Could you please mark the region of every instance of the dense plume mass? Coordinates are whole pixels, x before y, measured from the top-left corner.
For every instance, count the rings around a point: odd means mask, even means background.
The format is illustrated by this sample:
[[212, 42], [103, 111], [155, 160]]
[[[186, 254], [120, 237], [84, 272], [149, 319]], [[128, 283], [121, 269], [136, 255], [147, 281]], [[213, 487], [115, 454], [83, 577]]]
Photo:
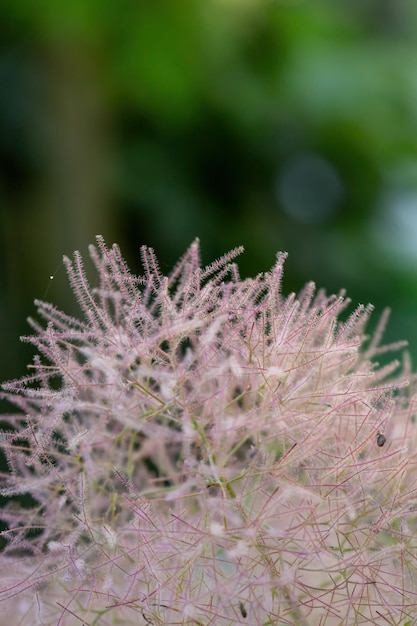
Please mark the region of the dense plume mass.
[[200, 267], [199, 242], [195, 241], [168, 277], [161, 274], [153, 250], [142, 247], [144, 275], [134, 276], [127, 267], [117, 246], [108, 249], [100, 236], [89, 251], [99, 276], [98, 288], [89, 287], [79, 252], [64, 261], [84, 318], [72, 318], [45, 302], [36, 302], [41, 323], [30, 319], [34, 334], [26, 338], [38, 351], [26, 377], [3, 385], [3, 394], [18, 410], [4, 416], [0, 444], [9, 468], [1, 474], [2, 507], [0, 612], [20, 626], [106, 626], [121, 624], [232, 626], [238, 624], [322, 626], [369, 624], [413, 625], [417, 619], [417, 526], [415, 394], [407, 355], [379, 366], [379, 356], [405, 345], [380, 346], [386, 313], [370, 338], [365, 333], [372, 306], [359, 306], [349, 314], [344, 293], [329, 296], [309, 282], [300, 294], [281, 295], [284, 254], [279, 254], [270, 272], [242, 280], [233, 259], [242, 251], [239, 247], [207, 267]]

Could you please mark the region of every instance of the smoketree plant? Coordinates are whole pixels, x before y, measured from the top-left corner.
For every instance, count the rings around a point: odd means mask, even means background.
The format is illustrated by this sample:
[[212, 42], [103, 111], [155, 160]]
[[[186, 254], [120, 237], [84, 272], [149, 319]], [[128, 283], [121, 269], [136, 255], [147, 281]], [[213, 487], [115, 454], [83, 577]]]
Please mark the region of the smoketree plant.
[[1, 493], [6, 502], [0, 513], [3, 526], [0, 560], [0, 612], [15, 626], [205, 625], [230, 626], [237, 624], [323, 626], [382, 624], [409, 626], [417, 621], [417, 522], [415, 397], [407, 356], [379, 366], [379, 355], [404, 345], [380, 345], [386, 314], [371, 337], [365, 333], [372, 306], [359, 306], [350, 313], [345, 293], [328, 296], [310, 283], [297, 295], [282, 296], [281, 287], [285, 254], [279, 254], [272, 271], [242, 280], [234, 260], [241, 248], [202, 268], [196, 240], [169, 276], [162, 275], [152, 249], [142, 247], [143, 276], [130, 273], [117, 246], [108, 249], [100, 236], [89, 251], [99, 274], [98, 287], [89, 287], [79, 252], [65, 262], [71, 284], [82, 311], [81, 319], [72, 318], [45, 302], [37, 302], [40, 321], [29, 320], [35, 334], [24, 338], [38, 351], [26, 377], [4, 384], [2, 396], [16, 406], [14, 412], [3, 416], [1, 447], [9, 468], [1, 476]]

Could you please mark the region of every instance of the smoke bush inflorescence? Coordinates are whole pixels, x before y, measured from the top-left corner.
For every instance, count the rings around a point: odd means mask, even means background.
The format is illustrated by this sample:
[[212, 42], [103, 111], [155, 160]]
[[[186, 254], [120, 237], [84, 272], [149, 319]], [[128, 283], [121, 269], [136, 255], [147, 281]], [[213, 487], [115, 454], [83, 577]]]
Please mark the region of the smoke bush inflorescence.
[[10, 470], [1, 474], [1, 493], [7, 502], [0, 514], [3, 522], [0, 583], [0, 614], [16, 626], [205, 625], [272, 625], [331, 626], [370, 624], [413, 625], [417, 619], [417, 555], [416, 428], [408, 362], [378, 366], [378, 355], [403, 345], [379, 346], [386, 315], [371, 338], [363, 334], [372, 308], [360, 306], [348, 316], [344, 294], [328, 296], [309, 283], [298, 296], [280, 294], [285, 254], [279, 254], [271, 272], [242, 280], [233, 261], [240, 248], [202, 269], [196, 240], [169, 276], [162, 276], [152, 249], [142, 248], [144, 275], [137, 277], [129, 272], [116, 245], [108, 251], [101, 237], [89, 250], [101, 280], [94, 290], [88, 284], [79, 253], [65, 261], [71, 283], [83, 312], [83, 320], [71, 318], [44, 301], [36, 303], [45, 325], [29, 320], [36, 334], [26, 338], [38, 351], [27, 377], [3, 385], [3, 394], [19, 411], [3, 417], [1, 446]]

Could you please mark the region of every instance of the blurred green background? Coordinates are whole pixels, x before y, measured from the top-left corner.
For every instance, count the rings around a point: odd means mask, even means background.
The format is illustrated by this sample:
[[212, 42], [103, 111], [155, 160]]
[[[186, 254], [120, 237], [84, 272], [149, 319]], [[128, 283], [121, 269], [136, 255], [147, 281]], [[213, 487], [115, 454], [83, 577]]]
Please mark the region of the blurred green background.
[[415, 362], [417, 348], [417, 3], [413, 0], [155, 0], [142, 1], [74, 0], [65, 4], [51, 0], [0, 2], [0, 235], [1, 239], [0, 324], [1, 332], [0, 379], [23, 375], [33, 349], [18, 342], [18, 336], [28, 332], [26, 317], [35, 313], [33, 298], [44, 298], [73, 314], [78, 310], [69, 290], [61, 259], [78, 248], [83, 254], [99, 232], [109, 244], [117, 240], [132, 269], [139, 270], [141, 243], [155, 247], [163, 270], [167, 272], [196, 236], [201, 238], [203, 261], [207, 263], [240, 243], [247, 249], [240, 261], [243, 276], [271, 268], [278, 250], [288, 250], [284, 291], [298, 290], [309, 279], [332, 292], [345, 287], [355, 304], [372, 302], [380, 314], [386, 305], [394, 309], [385, 339], [408, 338]]

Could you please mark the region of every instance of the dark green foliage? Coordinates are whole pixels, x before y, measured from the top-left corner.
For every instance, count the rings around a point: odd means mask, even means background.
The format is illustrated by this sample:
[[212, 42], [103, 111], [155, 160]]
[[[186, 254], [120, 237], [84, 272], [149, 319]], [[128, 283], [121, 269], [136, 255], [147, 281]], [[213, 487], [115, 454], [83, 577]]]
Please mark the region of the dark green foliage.
[[44, 0], [40, 3], [12, 2], [0, 6], [0, 245], [1, 255], [0, 308], [3, 342], [0, 370], [1, 379], [20, 375], [28, 354], [16, 350], [16, 337], [26, 331], [24, 319], [34, 299], [48, 290], [48, 299], [72, 313], [63, 273], [55, 273], [63, 254], [85, 249], [98, 232], [120, 243], [134, 270], [138, 247], [145, 242], [157, 250], [165, 271], [197, 235], [201, 237], [204, 259], [213, 258], [240, 243], [247, 248], [241, 271], [251, 275], [273, 262], [276, 249], [289, 250], [286, 287], [297, 290], [310, 278], [334, 292], [344, 285], [355, 301], [373, 302], [380, 311], [386, 304], [395, 310], [387, 339], [403, 335], [410, 339], [412, 353], [416, 351], [415, 261], [405, 238], [414, 236], [412, 228], [397, 219], [412, 204], [416, 188], [417, 118], [415, 114], [415, 44], [417, 9], [413, 0], [402, 2], [320, 0], [314, 3], [259, 0], [171, 1], [107, 3], [85, 0], [64, 4]]

